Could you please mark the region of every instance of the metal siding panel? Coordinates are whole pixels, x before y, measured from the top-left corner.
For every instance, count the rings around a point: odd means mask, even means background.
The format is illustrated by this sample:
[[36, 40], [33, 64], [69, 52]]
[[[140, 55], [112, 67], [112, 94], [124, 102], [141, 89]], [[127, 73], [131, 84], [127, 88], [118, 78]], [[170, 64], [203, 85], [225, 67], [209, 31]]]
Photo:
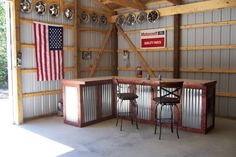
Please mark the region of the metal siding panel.
[[102, 85], [102, 116], [104, 117], [112, 115], [112, 84], [106, 84]]
[[182, 111], [182, 125], [185, 127], [197, 128], [201, 128], [201, 119], [202, 101], [202, 90], [198, 89], [191, 89], [185, 88], [183, 91]]
[[236, 108], [235, 101], [236, 103], [236, 98], [229, 98], [229, 102], [228, 100], [229, 106], [229, 111], [228, 116], [231, 117], [236, 118]]
[[150, 120], [150, 115], [151, 115], [150, 111], [151, 107], [151, 87], [149, 86], [137, 85], [137, 90], [136, 92], [139, 97], [137, 98], [138, 110], [138, 117], [142, 119], [149, 120]]
[[221, 20], [221, 9], [217, 9], [219, 10], [214, 10], [212, 11], [213, 13], [213, 17], [212, 15], [213, 21], [214, 22], [222, 21]]
[[218, 115], [221, 116], [228, 116], [228, 98], [224, 97], [220, 97], [219, 102], [219, 107], [218, 105], [219, 109], [218, 111], [219, 111]]
[[97, 103], [96, 101], [97, 97], [96, 92], [96, 86], [85, 86], [83, 89], [83, 94], [84, 110], [84, 121], [85, 123], [91, 121], [96, 120], [97, 113], [96, 110], [96, 103]]

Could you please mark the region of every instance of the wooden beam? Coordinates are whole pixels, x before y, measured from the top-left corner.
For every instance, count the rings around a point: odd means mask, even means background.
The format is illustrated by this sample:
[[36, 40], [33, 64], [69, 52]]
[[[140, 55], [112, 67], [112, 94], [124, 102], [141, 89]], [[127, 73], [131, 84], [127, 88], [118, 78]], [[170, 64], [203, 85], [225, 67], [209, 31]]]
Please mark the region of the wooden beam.
[[[207, 23], [195, 24], [189, 24], [180, 26], [180, 29], [184, 29], [199, 28], [215, 27], [216, 27], [228, 25], [234, 25], [236, 24], [236, 20], [233, 20], [229, 21], [225, 21], [211, 22]], [[136, 29], [135, 30], [131, 30], [125, 31], [126, 34], [130, 34], [141, 33], [139, 32], [145, 29]], [[174, 27], [172, 26], [169, 26], [165, 27], [160, 27], [161, 30], [162, 28], [166, 30], [174, 30]], [[151, 29], [153, 29], [152, 27]]]
[[[163, 8], [159, 8], [158, 11], [160, 12], [160, 16], [169, 16], [179, 14], [183, 14], [200, 12], [212, 10], [224, 8], [229, 8], [236, 7], [236, 1], [234, 0], [207, 0], [209, 1], [198, 2], [187, 4], [180, 5]], [[116, 16], [112, 16], [111, 21], [112, 22], [114, 23], [115, 22], [118, 15], [114, 15]], [[153, 10], [146, 10], [144, 11], [148, 13]], [[135, 12], [136, 15], [140, 13], [139, 12]], [[125, 14], [126, 16], [129, 14]]]
[[103, 41], [102, 47], [101, 49], [96, 56], [96, 57], [90, 72], [89, 75], [89, 77], [92, 77], [93, 76], [98, 65], [100, 61], [100, 59], [103, 53], [105, 48], [106, 48], [108, 41], [109, 38], [113, 29], [113, 25], [110, 25], [110, 27]]
[[173, 77], [176, 78], [180, 78], [180, 57], [181, 59], [180, 54], [181, 56], [180, 45], [181, 45], [180, 42], [181, 38], [180, 27], [181, 16], [179, 13], [178, 15], [174, 15], [174, 43], [173, 60], [173, 70], [174, 68]]
[[231, 93], [225, 92], [218, 92], [217, 91], [216, 96], [223, 97], [236, 97], [236, 92], [233, 93], [229, 92]]
[[105, 10], [111, 14], [114, 14], [114, 11], [108, 7], [98, 0], [92, 0], [93, 3], [95, 3], [100, 6]]
[[[94, 52], [100, 52], [101, 50], [101, 48], [80, 48], [80, 52], [86, 51], [84, 52], [91, 52], [89, 51]], [[106, 53], [114, 52], [114, 50], [112, 49], [104, 49], [103, 52], [108, 52]], [[115, 52], [116, 52], [116, 51], [115, 50]]]
[[[234, 69], [230, 69], [214, 68], [186, 68], [182, 67], [184, 68], [180, 68], [180, 72], [193, 73], [219, 73], [232, 74], [236, 74], [236, 70]], [[156, 72], [160, 71], [165, 72], [173, 72], [174, 69], [173, 68], [165, 67], [160, 67], [158, 68], [152, 68], [151, 67], [152, 71]], [[125, 67], [118, 67], [118, 70], [123, 71], [134, 71], [137, 69], [134, 67], [127, 68]], [[143, 68], [142, 70], [144, 70]]]
[[78, 10], [80, 3], [80, 1], [76, 1], [78, 0], [74, 1], [75, 10], [74, 25], [74, 43], [76, 43], [74, 51], [73, 50], [74, 58], [73, 56], [74, 62], [74, 68], [75, 66], [77, 70], [75, 70], [74, 71], [74, 78], [78, 78], [79, 74], [79, 70], [78, 69], [80, 68], [79, 64], [80, 60], [80, 55], [79, 57], [78, 52], [80, 45], [79, 46], [80, 39], [79, 41], [80, 34], [79, 27], [80, 27], [79, 23], [80, 25], [78, 14]]
[[[75, 26], [71, 24], [64, 24], [57, 22], [46, 22], [46, 23], [50, 24], [54, 25], [52, 24], [57, 25], [64, 25], [62, 26], [66, 29], [75, 29]], [[20, 21], [22, 24], [34, 24], [32, 23], [36, 20], [31, 19], [21, 18]], [[45, 22], [43, 21], [37, 21], [40, 22]]]
[[23, 123], [23, 108], [22, 89], [22, 74], [21, 69], [22, 68], [18, 67], [17, 60], [17, 55], [18, 57], [21, 49], [20, 46], [20, 7], [19, 9], [20, 4], [20, 0], [13, 0], [13, 44], [14, 48], [13, 49], [13, 82], [14, 92], [13, 96], [14, 112], [14, 123], [18, 125], [22, 123]]
[[154, 78], [156, 77], [155, 74], [151, 69], [148, 64], [145, 60], [142, 55], [137, 49], [136, 47], [132, 42], [127, 35], [128, 34], [125, 34], [121, 27], [117, 25], [117, 27], [118, 31], [122, 34], [123, 38], [128, 42], [128, 44], [135, 53], [137, 57], [141, 63], [144, 67], [146, 71], [150, 74], [150, 76]]
[[[37, 72], [37, 69], [35, 68], [23, 68], [21, 69], [22, 73], [22, 74], [29, 73], [33, 73]], [[76, 68], [74, 67], [65, 67], [64, 70], [66, 72], [72, 72], [76, 71]]]
[[105, 10], [111, 14], [114, 14], [115, 13], [112, 9], [105, 5], [101, 2], [98, 0], [92, 0], [92, 2], [93, 2], [100, 6]]
[[[188, 46], [180, 47], [180, 50], [183, 51], [189, 51], [206, 50], [210, 50], [227, 49], [236, 49], [236, 45], [201, 45], [199, 46]], [[152, 53], [161, 52], [171, 52], [175, 49], [171, 47], [168, 48], [152, 49], [136, 49], [140, 52], [146, 53], [147, 52], [154, 52]], [[131, 52], [135, 52], [134, 51], [133, 49], [118, 49], [119, 54], [120, 53], [123, 53], [123, 50], [127, 50]]]
[[[35, 44], [31, 43], [21, 43], [20, 46], [20, 48], [35, 48]], [[65, 46], [63, 47], [64, 51], [69, 51], [74, 52], [76, 48], [76, 46]]]
[[102, 0], [101, 2], [104, 4], [114, 4], [119, 5], [124, 7], [128, 7], [136, 9], [143, 9], [143, 6], [141, 6], [138, 4], [131, 1], [123, 0]]
[[134, 3], [142, 9], [145, 9], [145, 5], [143, 4], [144, 3], [139, 0], [133, 0]]
[[114, 51], [113, 53], [112, 51], [112, 64], [113, 70], [112, 75], [114, 76], [118, 76], [118, 69], [117, 71], [118, 63], [118, 52], [117, 54], [118, 46], [118, 42], [117, 27], [116, 29], [115, 24], [112, 24], [115, 26], [113, 26], [114, 28], [112, 34], [112, 44]]
[[157, 1], [151, 1], [146, 3], [145, 6], [147, 7], [160, 5], [166, 3], [168, 3], [168, 0], [159, 0]]
[[23, 96], [25, 98], [35, 97], [40, 96], [45, 96], [49, 95], [62, 94], [62, 90], [51, 90], [49, 91], [44, 91], [36, 92], [28, 93], [24, 93]]
[[[177, 14], [175, 15], [174, 16], [174, 43], [173, 60], [173, 70], [174, 68], [173, 77], [176, 78], [180, 78], [180, 73], [181, 53], [180, 49], [181, 43], [181, 34], [180, 30], [181, 22], [181, 14]], [[179, 0], [170, 1], [173, 3], [176, 4], [180, 4], [180, 0]]]
[[76, 66], [77, 74], [77, 78], [80, 78], [81, 74], [80, 73], [80, 66], [81, 68], [80, 61], [80, 55], [78, 54], [81, 46], [80, 44], [81, 38], [80, 39], [81, 33], [80, 31], [79, 31], [81, 27], [80, 23], [79, 10], [79, 9], [81, 5], [81, 0], [79, 0], [76, 5], [78, 6], [76, 6], [77, 10], [77, 15], [76, 13], [75, 18], [77, 18], [77, 41], [73, 42], [77, 44], [77, 52], [75, 52], [77, 55], [77, 59], [76, 57], [77, 61], [76, 60], [77, 64], [77, 68]]
[[173, 4], [176, 4], [177, 2], [177, 0], [166, 0], [169, 2]]

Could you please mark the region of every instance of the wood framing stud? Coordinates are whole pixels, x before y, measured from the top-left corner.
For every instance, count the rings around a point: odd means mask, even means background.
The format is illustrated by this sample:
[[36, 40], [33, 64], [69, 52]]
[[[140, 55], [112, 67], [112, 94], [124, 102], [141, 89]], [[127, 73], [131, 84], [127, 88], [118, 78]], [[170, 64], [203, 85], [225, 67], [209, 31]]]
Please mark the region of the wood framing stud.
[[17, 66], [17, 57], [20, 52], [20, 10], [19, 8], [20, 4], [20, 0], [13, 0], [13, 11], [14, 9], [13, 16], [13, 43], [16, 43], [12, 45], [14, 45], [13, 60], [14, 67], [13, 70], [13, 85], [15, 93], [14, 94], [14, 123], [18, 125], [22, 123], [23, 123], [23, 108], [22, 89], [22, 79], [21, 68]]
[[117, 25], [117, 30], [118, 28], [119, 33], [121, 33], [121, 34], [128, 43], [128, 44], [134, 52], [139, 60], [142, 64], [147, 72], [149, 73], [151, 77], [155, 78], [156, 77], [155, 74], [151, 69], [148, 64], [145, 60], [142, 55], [137, 49], [136, 47], [132, 42], [127, 35], [128, 34], [125, 34], [121, 27]]
[[103, 41], [102, 47], [98, 53], [97, 54], [94, 62], [92, 66], [91, 70], [89, 74], [89, 77], [92, 77], [93, 76], [98, 65], [100, 61], [100, 59], [103, 53], [105, 48], [106, 48], [108, 41], [109, 38], [111, 34], [113, 27], [113, 25], [110, 25], [110, 26], [109, 30], [108, 30], [106, 35]]

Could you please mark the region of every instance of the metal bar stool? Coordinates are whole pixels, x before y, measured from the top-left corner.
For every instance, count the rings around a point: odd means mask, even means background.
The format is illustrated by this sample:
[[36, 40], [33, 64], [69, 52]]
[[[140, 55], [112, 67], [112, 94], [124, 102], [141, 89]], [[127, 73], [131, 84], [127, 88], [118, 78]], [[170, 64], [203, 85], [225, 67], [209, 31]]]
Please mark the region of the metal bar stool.
[[[135, 92], [133, 88], [132, 90], [132, 86], [131, 88], [129, 85], [128, 90], [130, 90], [125, 92], [121, 91], [122, 87], [120, 83], [119, 83], [117, 79], [116, 78], [117, 90], [117, 98], [118, 96], [117, 105], [117, 115], [116, 127], [118, 124], [119, 119], [121, 120], [120, 131], [122, 131], [122, 126], [123, 118], [126, 117], [130, 117], [131, 119], [131, 123], [133, 126], [133, 121], [135, 118], [136, 124], [136, 128], [139, 129], [138, 126], [137, 118], [138, 112], [138, 106], [136, 100], [139, 97], [133, 92]], [[129, 111], [120, 111], [120, 109], [124, 106], [123, 101], [129, 101]]]
[[[173, 82], [160, 81], [159, 88], [157, 93], [157, 97], [154, 97], [153, 100], [154, 100], [156, 104], [155, 113], [155, 129], [154, 133], [156, 134], [157, 124], [159, 122], [160, 131], [159, 136], [159, 140], [161, 139], [162, 123], [170, 123], [171, 127], [171, 131], [173, 134], [173, 124], [176, 124], [176, 130], [177, 136], [179, 139], [178, 126], [180, 113], [177, 104], [181, 103], [183, 81]], [[168, 107], [170, 108], [171, 116], [170, 118], [162, 118], [162, 113], [163, 107]], [[177, 110], [177, 121], [175, 123], [175, 119], [176, 117], [173, 116], [173, 108], [174, 106]], [[157, 115], [158, 107], [160, 104], [159, 117]]]

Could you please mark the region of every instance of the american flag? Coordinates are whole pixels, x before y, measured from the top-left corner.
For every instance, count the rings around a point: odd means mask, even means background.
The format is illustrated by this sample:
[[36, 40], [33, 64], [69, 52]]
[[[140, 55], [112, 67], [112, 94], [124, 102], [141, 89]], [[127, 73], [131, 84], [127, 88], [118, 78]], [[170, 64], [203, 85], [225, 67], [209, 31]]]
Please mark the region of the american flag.
[[36, 62], [37, 74], [37, 80], [40, 81], [59, 80], [64, 78], [64, 62], [63, 41], [63, 27], [61, 26], [54, 25], [50, 25], [42, 23], [34, 22], [34, 33]]

